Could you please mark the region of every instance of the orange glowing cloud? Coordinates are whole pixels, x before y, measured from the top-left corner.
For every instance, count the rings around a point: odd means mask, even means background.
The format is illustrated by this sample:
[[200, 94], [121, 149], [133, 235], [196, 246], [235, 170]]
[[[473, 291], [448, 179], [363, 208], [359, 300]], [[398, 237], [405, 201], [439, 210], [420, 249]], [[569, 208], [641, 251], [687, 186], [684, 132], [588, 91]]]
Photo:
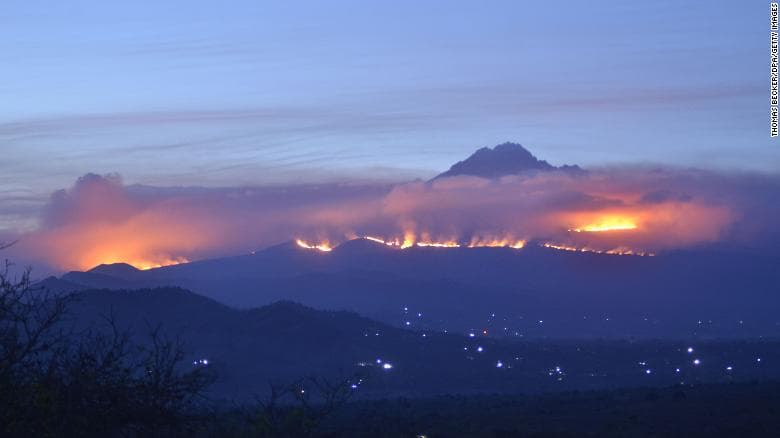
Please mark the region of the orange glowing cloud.
[[616, 215], [606, 214], [608, 215], [598, 215], [598, 218], [579, 227], [570, 229], [570, 231], [579, 232], [599, 232], [618, 231], [633, 230], [637, 229], [636, 220], [628, 216]]
[[220, 237], [213, 222], [195, 214], [186, 204], [175, 200], [145, 204], [128, 197], [118, 177], [103, 177], [88, 175], [77, 182], [72, 190], [55, 194], [43, 220], [45, 227], [37, 232], [24, 237], [20, 243], [29, 251], [44, 255], [51, 265], [62, 270], [91, 268], [99, 264], [123, 262], [144, 269], [187, 262], [191, 259], [187, 255], [216, 243]]
[[301, 247], [326, 252], [343, 241], [360, 236], [394, 248], [508, 247], [518, 249], [533, 243], [553, 249], [601, 252], [613, 254], [657, 254], [664, 251], [728, 239], [733, 230], [756, 233], [764, 223], [759, 206], [749, 203], [754, 188], [728, 191], [720, 175], [687, 173], [613, 169], [576, 176], [556, 173], [506, 177], [499, 180], [464, 177], [447, 178], [429, 183], [416, 182], [391, 186], [359, 186], [345, 185], [269, 188], [179, 189], [125, 187], [118, 177], [87, 175], [70, 188], [56, 193], [42, 213], [39, 230], [23, 235], [15, 248], [60, 270], [87, 269], [102, 263], [126, 262], [142, 269], [216, 256], [236, 254], [299, 238]]
[[63, 269], [89, 269], [99, 264], [121, 262], [128, 263], [140, 269], [146, 269], [190, 261], [183, 254], [189, 253], [210, 243], [209, 236], [201, 232], [195, 224], [181, 223], [174, 217], [167, 217], [154, 211], [148, 211], [117, 222], [105, 223], [72, 224], [34, 235], [25, 243], [48, 255], [54, 266]]

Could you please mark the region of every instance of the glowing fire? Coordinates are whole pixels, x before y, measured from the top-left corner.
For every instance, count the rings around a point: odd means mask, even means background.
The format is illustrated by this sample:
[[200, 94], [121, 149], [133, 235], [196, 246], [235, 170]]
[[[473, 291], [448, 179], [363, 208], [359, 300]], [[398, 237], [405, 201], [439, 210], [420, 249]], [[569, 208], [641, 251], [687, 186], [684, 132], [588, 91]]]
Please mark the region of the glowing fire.
[[402, 248], [407, 248], [413, 246], [414, 243], [412, 239], [408, 241], [399, 239], [389, 240], [385, 240], [377, 237], [369, 236], [363, 236], [363, 238], [372, 241], [383, 244], [388, 246]]
[[184, 263], [188, 263], [191, 261], [189, 259], [182, 257], [175, 258], [168, 258], [160, 259], [155, 261], [141, 260], [137, 261], [125, 262], [141, 270], [147, 270], [155, 268], [180, 264]]
[[[694, 186], [675, 187], [674, 173], [654, 172], [624, 181], [622, 171], [615, 174], [594, 172], [592, 177], [574, 178], [552, 175], [548, 177], [508, 178], [494, 183], [470, 178], [446, 180], [436, 184], [405, 184], [394, 187], [389, 193], [355, 190], [322, 193], [325, 197], [308, 206], [285, 202], [276, 206], [254, 208], [276, 199], [276, 190], [245, 190], [230, 192], [193, 191], [133, 191], [110, 178], [86, 177], [69, 190], [57, 193], [42, 214], [39, 228], [23, 234], [14, 250], [29, 260], [39, 260], [58, 270], [89, 269], [101, 263], [127, 262], [144, 270], [247, 249], [247, 245], [268, 245], [291, 235], [298, 247], [326, 253], [346, 238], [357, 238], [359, 230], [369, 240], [393, 249], [455, 248], [502, 247], [518, 250], [532, 244], [560, 250], [625, 255], [651, 255], [665, 250], [718, 242], [734, 234], [745, 237], [755, 231], [750, 227], [733, 234], [730, 229], [748, 214], [710, 196], [698, 195]], [[212, 203], [224, 194], [224, 203], [217, 210]], [[644, 198], [657, 192], [664, 196]], [[584, 198], [568, 194], [580, 193]]]
[[508, 238], [494, 239], [488, 239], [478, 238], [474, 237], [476, 238], [472, 238], [468, 245], [469, 248], [484, 247], [507, 247], [516, 249], [520, 249], [524, 247], [528, 243], [524, 240], [517, 240]]
[[190, 260], [184, 257], [173, 257], [165, 256], [141, 258], [140, 257], [124, 256], [118, 254], [104, 253], [101, 254], [93, 253], [81, 261], [79, 268], [84, 269], [89, 269], [102, 264], [126, 263], [140, 270], [146, 270], [185, 263], [189, 263]]
[[[414, 238], [402, 240], [400, 238], [387, 240], [373, 236], [362, 236], [361, 238], [395, 248], [404, 249], [414, 246], [421, 247], [446, 248], [459, 248], [464, 246], [468, 248], [491, 247], [499, 247], [521, 249], [526, 246], [527, 241], [504, 238], [483, 239], [475, 238], [470, 241], [468, 245], [463, 245], [455, 241], [442, 241], [428, 240], [418, 241]], [[588, 246], [575, 246], [550, 242], [543, 242], [541, 246], [552, 249], [566, 251], [618, 255], [654, 256], [654, 253], [641, 251], [622, 246], [608, 249], [601, 249]], [[295, 242], [303, 248], [328, 252], [333, 249], [329, 243], [312, 244], [300, 239]], [[408, 241], [413, 242], [407, 246]]]
[[[416, 249], [433, 251], [438, 248], [444, 253], [447, 249], [488, 248], [504, 248], [520, 252], [527, 246], [539, 246], [562, 251], [628, 256], [652, 256], [681, 240], [685, 242], [688, 235], [709, 235], [715, 241], [722, 219], [711, 225], [711, 218], [723, 216], [719, 211], [701, 207], [691, 202], [662, 205], [632, 205], [629, 200], [619, 206], [591, 211], [581, 209], [548, 214], [536, 221], [520, 215], [517, 219], [508, 215], [500, 224], [475, 222], [465, 229], [455, 226], [431, 225], [411, 219], [398, 220], [395, 224], [383, 223], [364, 227], [357, 222], [335, 229], [324, 223], [316, 228], [308, 227], [307, 234], [293, 234], [297, 246], [321, 253], [328, 253], [345, 240], [360, 238], [393, 250]], [[176, 252], [189, 256], [192, 252]]]
[[412, 234], [406, 234], [403, 240], [396, 238], [397, 239], [386, 240], [372, 236], [362, 236], [362, 238], [389, 246], [404, 249], [414, 246], [423, 247], [432, 247], [455, 248], [462, 246], [457, 242], [453, 241], [445, 241], [441, 242], [435, 241], [417, 241], [416, 237]]
[[633, 219], [619, 216], [610, 216], [599, 219], [597, 222], [590, 223], [581, 227], [571, 229], [568, 231], [581, 232], [602, 232], [624, 230], [633, 230], [638, 228], [638, 227]]
[[424, 242], [416, 242], [417, 247], [429, 247], [450, 248], [457, 248], [461, 246], [459, 243], [450, 241], [446, 242], [431, 242], [428, 241]]
[[300, 239], [296, 239], [296, 244], [300, 247], [307, 249], [314, 249], [325, 252], [330, 252], [333, 248], [326, 242], [318, 244], [310, 244]]
[[394, 242], [388, 242], [382, 239], [376, 237], [370, 236], [363, 236], [364, 239], [390, 246], [395, 246]]
[[543, 247], [558, 250], [577, 252], [585, 252], [602, 254], [619, 255], [651, 256], [655, 256], [655, 254], [650, 252], [637, 251], [629, 248], [621, 247], [606, 250], [602, 250], [588, 247], [577, 247], [547, 242], [542, 244]]
[[413, 246], [416, 240], [416, 236], [411, 232], [407, 231], [404, 235], [403, 243], [399, 246], [403, 249]]
[[455, 240], [442, 240], [442, 241], [430, 239], [430, 235], [424, 234], [420, 240], [412, 233], [405, 233], [403, 240], [399, 238], [390, 239], [388, 240], [373, 236], [362, 236], [362, 238], [389, 246], [404, 249], [414, 246], [421, 247], [454, 248], [465, 246], [469, 248], [484, 247], [505, 247], [517, 249], [523, 248], [526, 244], [526, 240], [512, 238], [508, 237], [496, 238], [492, 237], [488, 238], [473, 237], [467, 245], [462, 244]]
[[[414, 233], [405, 233], [404, 237], [386, 239], [369, 235], [359, 236], [352, 233], [351, 238], [360, 238], [398, 249], [406, 249], [412, 247], [451, 248], [478, 248], [482, 247], [522, 249], [528, 244], [527, 240], [510, 237], [473, 237], [467, 245], [456, 240], [443, 240], [431, 239], [430, 235], [424, 232], [419, 240]], [[587, 245], [566, 244], [548, 241], [538, 244], [543, 247], [558, 250], [576, 252], [582, 252], [617, 255], [654, 256], [654, 253], [639, 250], [624, 246], [599, 245], [595, 246]], [[334, 248], [327, 242], [314, 244], [297, 238], [296, 244], [303, 248], [328, 252]]]
[[175, 239], [188, 238], [193, 245], [201, 243], [197, 235], [191, 235], [183, 228], [166, 233], [156, 230], [145, 234], [131, 230], [105, 228], [96, 226], [86, 231], [69, 233], [63, 232], [47, 236], [52, 248], [61, 248], [72, 249], [72, 254], [65, 250], [55, 253], [58, 257], [57, 267], [66, 270], [87, 270], [102, 264], [126, 263], [140, 270], [145, 270], [190, 262], [190, 258], [180, 254], [189, 252], [192, 248], [184, 247], [174, 252]]

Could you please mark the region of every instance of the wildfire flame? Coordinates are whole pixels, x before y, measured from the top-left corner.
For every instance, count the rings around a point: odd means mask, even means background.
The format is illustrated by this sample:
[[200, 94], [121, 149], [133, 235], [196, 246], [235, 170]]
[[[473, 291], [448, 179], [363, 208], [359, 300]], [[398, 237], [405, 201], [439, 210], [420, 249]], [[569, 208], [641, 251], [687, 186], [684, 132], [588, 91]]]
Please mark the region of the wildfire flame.
[[618, 216], [606, 216], [608, 217], [601, 218], [597, 221], [577, 228], [569, 229], [569, 231], [580, 232], [603, 232], [625, 230], [633, 230], [638, 228], [638, 227], [634, 220], [630, 218]]
[[403, 243], [399, 246], [403, 249], [408, 248], [414, 245], [416, 238], [416, 236], [411, 232], [407, 231], [404, 235]]
[[423, 240], [419, 241], [413, 233], [405, 233], [403, 240], [399, 238], [386, 240], [375, 236], [362, 236], [362, 238], [389, 246], [404, 249], [414, 246], [423, 247], [433, 247], [452, 248], [456, 248], [461, 246], [457, 241], [443, 241]]
[[[12, 251], [58, 270], [89, 269], [101, 263], [125, 262], [146, 269], [186, 262], [190, 260], [246, 251], [248, 242], [260, 246], [278, 243], [280, 238], [292, 238], [300, 248], [326, 253], [347, 238], [354, 239], [365, 233], [365, 238], [392, 249], [457, 248], [502, 247], [517, 251], [531, 244], [560, 250], [625, 255], [654, 255], [666, 250], [747, 237], [758, 229], [752, 225], [732, 234], [731, 229], [750, 216], [725, 200], [715, 201], [704, 186], [686, 185], [691, 178], [681, 178], [672, 172], [643, 174], [640, 168], [638, 177], [624, 178], [624, 173], [592, 172], [592, 177], [575, 178], [554, 174], [525, 178], [506, 178], [493, 183], [471, 178], [448, 179], [435, 184], [413, 183], [394, 186], [391, 190], [327, 188], [315, 196], [309, 187], [291, 193], [302, 202], [276, 202], [279, 192], [272, 190], [209, 191], [135, 190], [126, 188], [118, 178], [87, 174], [68, 190], [57, 192], [43, 210], [37, 228], [21, 235], [20, 243]], [[214, 201], [220, 201], [220, 209], [213, 209]]]
[[117, 254], [91, 253], [89, 256], [81, 259], [79, 267], [82, 269], [88, 269], [102, 264], [125, 263], [131, 265], [140, 270], [146, 270], [185, 263], [189, 263], [191, 261], [184, 257], [174, 257], [164, 256], [143, 258], [139, 257], [128, 257]]
[[509, 238], [492, 239], [476, 238], [476, 237], [471, 239], [471, 240], [467, 246], [470, 248], [483, 247], [507, 247], [516, 249], [520, 249], [524, 247], [528, 243], [524, 240], [517, 240]]
[[629, 248], [622, 247], [605, 250], [601, 250], [588, 247], [578, 247], [552, 243], [548, 242], [542, 243], [542, 247], [558, 250], [577, 252], [585, 252], [602, 254], [619, 255], [651, 256], [655, 256], [654, 253], [633, 250]]
[[414, 245], [414, 240], [403, 240], [399, 239], [389, 240], [385, 240], [377, 237], [369, 236], [363, 236], [362, 238], [379, 243], [392, 247], [396, 247], [404, 249], [410, 247]]
[[310, 244], [300, 239], [296, 239], [296, 244], [300, 247], [307, 249], [315, 249], [324, 252], [328, 252], [332, 251], [332, 247], [326, 242], [318, 244]]
[[363, 236], [364, 239], [390, 246], [395, 246], [394, 242], [389, 242], [379, 238], [371, 236]]
[[[414, 246], [421, 247], [448, 248], [459, 248], [464, 246], [468, 248], [491, 247], [499, 247], [521, 249], [527, 245], [527, 241], [523, 240], [516, 240], [507, 238], [495, 239], [481, 239], [475, 238], [470, 241], [468, 245], [463, 245], [455, 241], [415, 241], [411, 245], [405, 246], [406, 240], [396, 239], [387, 240], [373, 236], [361, 236], [361, 238], [395, 248], [404, 249]], [[626, 247], [619, 247], [607, 249], [600, 249], [587, 246], [575, 246], [550, 242], [545, 242], [540, 245], [546, 248], [564, 251], [617, 255], [652, 256], [656, 255], [651, 252], [640, 251]], [[333, 249], [328, 242], [313, 244], [297, 238], [296, 243], [303, 248], [325, 252], [329, 252]]]
[[189, 258], [184, 256], [171, 254], [171, 249], [164, 246], [160, 248], [149, 247], [149, 240], [140, 238], [127, 237], [123, 232], [108, 233], [102, 230], [91, 239], [83, 239], [90, 247], [80, 248], [76, 245], [83, 242], [73, 243], [73, 237], [68, 235], [66, 239], [56, 241], [64, 247], [74, 247], [82, 249], [60, 264], [63, 269], [70, 269], [87, 270], [102, 264], [126, 263], [140, 270], [146, 270], [191, 262]]
[[[421, 247], [446, 248], [458, 248], [465, 246], [469, 248], [484, 247], [505, 247], [517, 249], [521, 249], [526, 245], [526, 241], [508, 238], [491, 238], [487, 239], [479, 238], [475, 238], [470, 241], [468, 245], [464, 245], [457, 241], [453, 240], [445, 240], [441, 241], [429, 239], [428, 238], [420, 240], [412, 233], [406, 233], [403, 239], [399, 238], [386, 239], [374, 236], [367, 235], [357, 237], [388, 246], [401, 249], [405, 249], [416, 246]], [[332, 247], [327, 243], [313, 244], [297, 238], [296, 242], [300, 247], [308, 249], [317, 249], [321, 251], [331, 251]]]
[[174, 258], [166, 258], [155, 261], [141, 260], [137, 261], [127, 262], [129, 264], [141, 270], [147, 270], [167, 266], [175, 265], [184, 263], [188, 263], [191, 261], [189, 259], [182, 257], [178, 257]]
[[450, 241], [446, 242], [431, 242], [428, 241], [424, 242], [416, 242], [417, 247], [429, 247], [450, 248], [457, 248], [461, 246], [459, 243]]

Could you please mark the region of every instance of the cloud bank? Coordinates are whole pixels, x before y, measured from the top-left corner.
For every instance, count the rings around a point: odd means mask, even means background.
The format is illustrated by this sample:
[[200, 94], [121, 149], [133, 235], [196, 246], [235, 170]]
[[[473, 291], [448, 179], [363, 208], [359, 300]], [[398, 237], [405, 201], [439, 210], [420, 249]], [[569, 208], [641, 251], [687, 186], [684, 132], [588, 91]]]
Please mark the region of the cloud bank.
[[223, 255], [240, 254], [297, 238], [334, 245], [356, 236], [375, 236], [389, 241], [448, 242], [532, 241], [570, 247], [655, 253], [716, 243], [765, 248], [780, 242], [774, 221], [780, 211], [780, 178], [755, 174], [732, 174], [686, 169], [634, 167], [599, 169], [580, 175], [546, 171], [491, 180], [465, 176], [397, 184], [340, 184], [223, 188], [126, 186], [119, 175], [84, 175], [69, 189], [55, 192], [41, 213], [39, 229], [22, 235], [15, 251], [58, 270], [87, 269], [100, 263], [127, 262], [142, 268]]

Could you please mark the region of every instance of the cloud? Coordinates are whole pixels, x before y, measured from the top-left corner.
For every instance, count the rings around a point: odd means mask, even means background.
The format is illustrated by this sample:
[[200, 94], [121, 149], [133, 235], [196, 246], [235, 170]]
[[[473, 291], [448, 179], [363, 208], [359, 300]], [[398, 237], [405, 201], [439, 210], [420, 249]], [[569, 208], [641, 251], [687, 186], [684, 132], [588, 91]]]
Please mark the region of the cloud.
[[[577, 176], [554, 172], [526, 177], [509, 177], [495, 182], [459, 177], [445, 183], [408, 185], [397, 188], [386, 198], [388, 214], [405, 218], [417, 228], [442, 238], [468, 239], [475, 235], [511, 235], [516, 238], [549, 240], [561, 244], [592, 247], [605, 250], [615, 247], [628, 247], [650, 252], [719, 240], [736, 219], [736, 208], [715, 202], [671, 199], [649, 206], [645, 205], [642, 187], [634, 188], [633, 185], [659, 185], [663, 182], [641, 174], [622, 175], [606, 172]], [[572, 233], [572, 230], [613, 220], [623, 220], [635, 225], [636, 229], [623, 233]], [[640, 183], [637, 178], [647, 179]]]
[[[19, 252], [58, 269], [86, 269], [100, 263], [124, 261], [143, 267], [216, 256], [244, 253], [298, 237], [335, 244], [360, 234], [385, 238], [467, 242], [475, 240], [518, 239], [605, 250], [620, 248], [646, 252], [658, 252], [718, 242], [762, 247], [778, 240], [773, 222], [780, 211], [780, 182], [776, 176], [752, 174], [727, 174], [689, 169], [624, 167], [591, 170], [588, 174], [573, 175], [562, 172], [537, 173], [490, 180], [468, 176], [401, 184], [333, 184], [226, 188], [126, 186], [118, 175], [88, 174], [78, 179], [71, 188], [55, 192], [41, 213], [39, 228], [20, 237]], [[624, 229], [604, 232], [597, 231], [616, 227]]]
[[340, 225], [350, 226], [361, 219], [360, 208], [381, 197], [388, 187], [383, 185], [345, 185], [333, 184], [255, 188], [245, 187], [211, 189], [195, 187], [185, 188], [168, 188], [144, 186], [125, 186], [118, 175], [87, 174], [77, 180], [73, 187], [55, 192], [43, 210], [39, 229], [20, 237], [19, 249], [31, 258], [41, 260], [58, 269], [85, 269], [100, 263], [127, 262], [143, 268], [218, 255], [241, 253], [286, 240], [297, 233], [316, 233], [324, 223], [331, 232]]
[[692, 199], [690, 195], [684, 194], [677, 194], [669, 190], [656, 190], [645, 193], [640, 199], [640, 203], [651, 204], [658, 204], [666, 202], [672, 200], [677, 200], [683, 202], [687, 202]]

